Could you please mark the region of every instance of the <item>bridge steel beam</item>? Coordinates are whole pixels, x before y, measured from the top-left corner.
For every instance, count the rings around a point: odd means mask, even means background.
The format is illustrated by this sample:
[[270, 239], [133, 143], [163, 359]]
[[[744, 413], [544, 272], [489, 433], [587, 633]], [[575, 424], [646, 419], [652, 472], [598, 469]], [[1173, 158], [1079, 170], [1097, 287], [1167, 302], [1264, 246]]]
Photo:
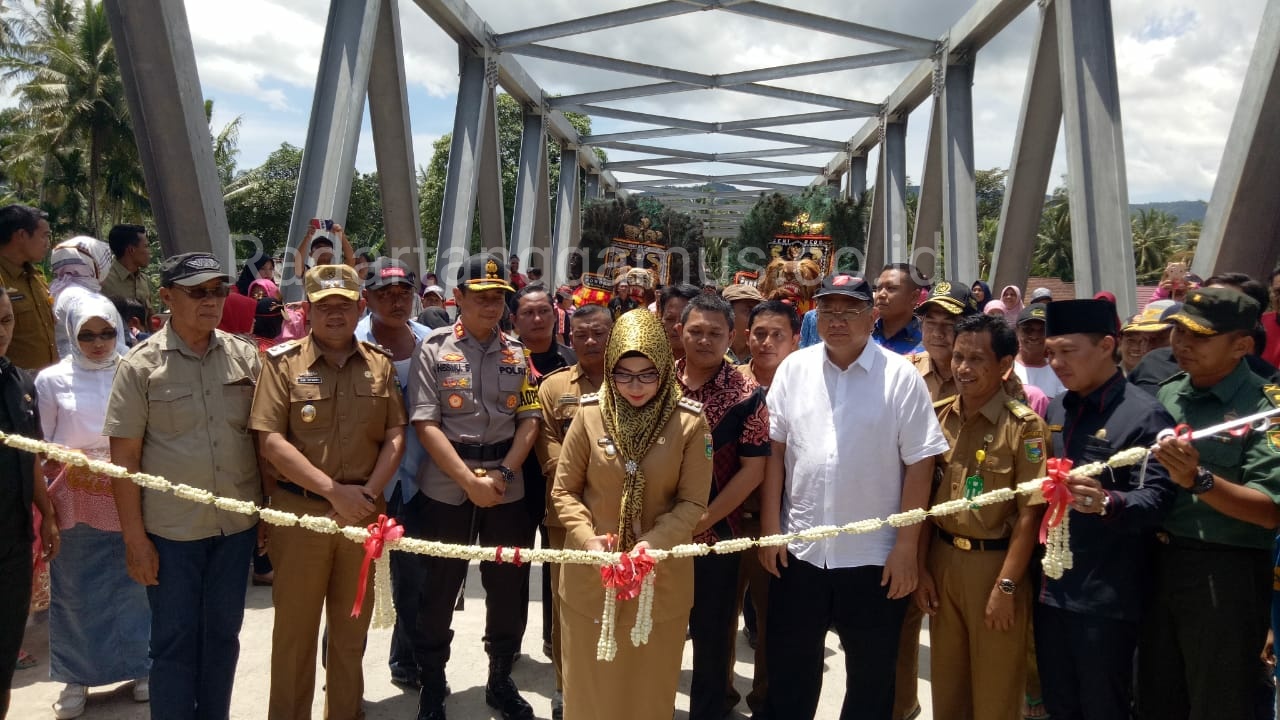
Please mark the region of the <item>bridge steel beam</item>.
[[548, 174], [547, 135], [545, 114], [525, 109], [523, 116], [523, 124], [516, 192], [511, 231], [511, 253], [519, 257], [522, 267], [531, 267], [530, 256], [538, 250], [547, 251], [550, 245], [550, 198], [547, 190], [549, 183]]
[[955, 283], [970, 284], [978, 277], [979, 265], [972, 92], [974, 66], [971, 60], [947, 66], [942, 92], [941, 135], [941, 167], [943, 174], [942, 195], [945, 277]]

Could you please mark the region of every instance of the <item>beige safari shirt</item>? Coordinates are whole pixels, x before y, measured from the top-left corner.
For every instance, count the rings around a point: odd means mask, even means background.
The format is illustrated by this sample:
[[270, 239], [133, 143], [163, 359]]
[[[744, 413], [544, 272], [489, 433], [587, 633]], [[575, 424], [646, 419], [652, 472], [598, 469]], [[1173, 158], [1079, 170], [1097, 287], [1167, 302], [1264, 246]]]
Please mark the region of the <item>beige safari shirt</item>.
[[13, 334], [6, 356], [13, 364], [34, 374], [59, 360], [55, 344], [53, 307], [49, 287], [41, 271], [30, 263], [16, 265], [0, 256], [0, 283], [7, 289], [13, 308], [15, 319]]
[[[217, 330], [205, 355], [197, 356], [169, 325], [160, 331], [133, 348], [119, 363], [108, 404], [103, 434], [110, 437], [143, 439], [141, 471], [212, 492], [218, 496], [261, 503], [261, 486], [253, 436], [247, 424], [260, 366], [258, 350], [245, 340]], [[142, 508], [145, 531], [173, 541], [190, 541], [239, 532], [253, 527], [257, 517], [217, 510], [212, 506], [176, 498], [174, 494], [142, 489]]]
[[[451, 326], [437, 329], [422, 342], [411, 361], [409, 384], [409, 413], [411, 422], [436, 421], [450, 442], [487, 445], [513, 440], [518, 420], [541, 417], [536, 387], [529, 376], [528, 363], [521, 343], [499, 332], [494, 334], [486, 346], [466, 332], [460, 320]], [[430, 499], [460, 506], [467, 498], [465, 491], [433, 462], [424, 462], [418, 471], [418, 485]], [[521, 468], [515, 467], [515, 482], [508, 483], [503, 504], [521, 500], [525, 494]], [[493, 469], [501, 465], [501, 459], [482, 463], [464, 459], [468, 464]]]
[[599, 388], [582, 369], [579, 364], [559, 369], [543, 377], [538, 389], [538, 397], [542, 415], [540, 433], [535, 443], [535, 450], [545, 477], [549, 480], [546, 484], [547, 511], [545, 525], [560, 527], [559, 518], [552, 509], [551, 492], [563, 443], [569, 427], [580, 406], [582, 396], [598, 392]]
[[152, 298], [152, 290], [150, 282], [143, 269], [131, 274], [118, 260], [114, 258], [107, 277], [102, 283], [101, 291], [104, 296], [111, 297], [133, 298], [144, 304], [149, 315], [156, 310]]

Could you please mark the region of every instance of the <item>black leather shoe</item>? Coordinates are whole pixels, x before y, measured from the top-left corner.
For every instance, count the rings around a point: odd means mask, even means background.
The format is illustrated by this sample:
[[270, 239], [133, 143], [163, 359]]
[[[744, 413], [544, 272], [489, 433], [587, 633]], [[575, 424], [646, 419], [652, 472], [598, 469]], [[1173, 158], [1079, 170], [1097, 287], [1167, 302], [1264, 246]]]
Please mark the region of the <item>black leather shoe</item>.
[[419, 702], [416, 720], [447, 720], [444, 708], [444, 699], [448, 693], [448, 687], [443, 678], [443, 672], [435, 677], [424, 677], [419, 694]]
[[498, 710], [504, 720], [534, 720], [534, 714], [531, 705], [521, 697], [515, 684], [510, 675], [512, 658], [491, 658], [488, 679], [485, 690], [486, 703], [491, 707]]

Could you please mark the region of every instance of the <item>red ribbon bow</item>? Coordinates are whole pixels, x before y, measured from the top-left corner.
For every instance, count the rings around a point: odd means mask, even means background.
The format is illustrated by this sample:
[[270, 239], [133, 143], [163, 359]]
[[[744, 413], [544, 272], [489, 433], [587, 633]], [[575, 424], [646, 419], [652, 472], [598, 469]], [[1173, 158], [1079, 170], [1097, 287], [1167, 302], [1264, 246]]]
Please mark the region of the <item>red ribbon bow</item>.
[[655, 565], [653, 558], [647, 555], [645, 548], [641, 547], [634, 555], [630, 554], [623, 554], [618, 563], [601, 567], [602, 584], [606, 589], [613, 588], [617, 590], [617, 600], [630, 600], [638, 597], [643, 580], [653, 569]]
[[385, 543], [392, 542], [403, 537], [405, 530], [396, 520], [380, 514], [376, 523], [370, 524], [367, 528], [369, 536], [364, 543], [365, 554], [359, 575], [356, 595], [352, 610], [351, 617], [359, 617], [363, 606], [366, 590], [368, 573], [371, 561], [381, 557]]
[[1062, 523], [1070, 504], [1073, 500], [1073, 496], [1067, 484], [1068, 474], [1074, 464], [1068, 458], [1049, 458], [1046, 462], [1049, 476], [1042, 482], [1041, 491], [1049, 507], [1043, 517], [1038, 541], [1042, 544], [1047, 542], [1048, 531]]

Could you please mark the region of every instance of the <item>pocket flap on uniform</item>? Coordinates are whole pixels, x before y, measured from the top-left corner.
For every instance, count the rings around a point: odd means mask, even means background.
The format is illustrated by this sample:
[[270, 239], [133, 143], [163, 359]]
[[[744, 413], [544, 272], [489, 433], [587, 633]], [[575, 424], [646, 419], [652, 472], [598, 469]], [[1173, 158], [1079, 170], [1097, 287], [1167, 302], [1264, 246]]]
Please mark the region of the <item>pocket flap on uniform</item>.
[[189, 385], [160, 385], [158, 386], [153, 386], [148, 389], [148, 399], [153, 401], [166, 402], [171, 402], [192, 396], [194, 391]]
[[331, 390], [327, 385], [307, 384], [293, 384], [290, 389], [290, 402], [302, 402], [326, 399], [331, 396]]

